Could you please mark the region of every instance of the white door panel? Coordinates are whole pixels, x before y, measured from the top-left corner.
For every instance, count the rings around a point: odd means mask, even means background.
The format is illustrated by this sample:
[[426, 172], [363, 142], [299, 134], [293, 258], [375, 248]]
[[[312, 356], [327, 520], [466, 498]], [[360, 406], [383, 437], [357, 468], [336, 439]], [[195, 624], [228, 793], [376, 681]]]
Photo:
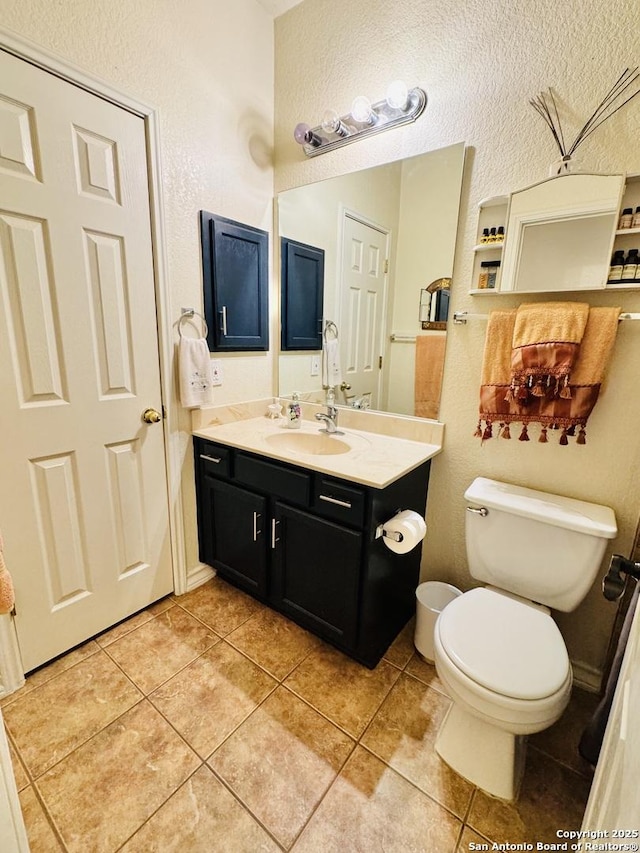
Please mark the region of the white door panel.
[[352, 387], [343, 394], [347, 404], [364, 399], [371, 408], [379, 408], [383, 324], [386, 280], [383, 262], [387, 255], [387, 234], [346, 214], [343, 221], [343, 245], [341, 325], [341, 359], [344, 380]]
[[172, 590], [163, 425], [143, 425], [140, 414], [149, 405], [161, 410], [161, 401], [144, 125], [143, 120], [0, 50], [0, 523], [16, 588], [16, 626], [24, 664], [27, 671]]

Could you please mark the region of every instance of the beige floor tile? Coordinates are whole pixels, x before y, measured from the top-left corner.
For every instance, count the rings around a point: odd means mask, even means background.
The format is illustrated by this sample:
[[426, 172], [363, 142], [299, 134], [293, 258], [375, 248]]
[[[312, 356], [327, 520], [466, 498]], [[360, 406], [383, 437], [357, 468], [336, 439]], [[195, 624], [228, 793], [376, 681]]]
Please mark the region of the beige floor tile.
[[369, 670], [332, 648], [322, 645], [310, 654], [285, 681], [286, 686], [355, 738], [359, 738], [400, 674], [398, 669], [385, 661], [381, 661], [374, 670]]
[[479, 845], [484, 845], [489, 844], [489, 850], [491, 845], [488, 840], [478, 834], [467, 826], [465, 826], [456, 849], [456, 853], [468, 853], [471, 847], [471, 843], [475, 845], [474, 849], [478, 850], [483, 848]]
[[75, 664], [100, 651], [100, 647], [95, 641], [91, 640], [28, 675], [24, 686], [0, 700], [0, 707], [5, 707], [61, 673], [75, 665]]
[[9, 747], [12, 764], [17, 790], [20, 791], [29, 785], [30, 781], [27, 775], [24, 767], [11, 741], [9, 741]]
[[186, 780], [198, 767], [200, 760], [153, 707], [145, 699], [41, 777], [37, 784], [47, 807], [58, 827], [70, 853], [111, 853], [129, 838]]
[[277, 682], [261, 669], [223, 641], [212, 648], [151, 694], [149, 698], [153, 703], [195, 750], [204, 758], [208, 757], [213, 751], [257, 706], [276, 686]]
[[96, 637], [96, 642], [103, 648], [134, 630], [141, 625], [149, 621], [155, 616], [175, 606], [175, 602], [171, 598], [167, 597], [156, 602], [138, 613], [123, 621]]
[[226, 636], [227, 641], [244, 653], [276, 678], [281, 681], [302, 661], [311, 650], [319, 645], [319, 640], [290, 620], [270, 609], [265, 608], [252, 616], [242, 625]]
[[388, 853], [454, 853], [462, 824], [445, 810], [364, 749], [357, 747], [293, 848], [294, 853], [371, 853], [376, 850]]
[[579, 689], [574, 689], [569, 705], [558, 722], [549, 728], [539, 733], [532, 735], [529, 740], [530, 745], [542, 751], [590, 779], [594, 776], [590, 765], [579, 755], [578, 746], [582, 733], [599, 702], [599, 696]]
[[208, 767], [201, 767], [121, 849], [120, 853], [196, 853], [277, 853], [281, 849], [216, 778]]
[[20, 803], [31, 853], [57, 853], [63, 849], [57, 838], [53, 829], [48, 821], [42, 806], [35, 793], [33, 787], [29, 786], [20, 793]]
[[4, 709], [4, 719], [22, 759], [32, 776], [36, 778], [77, 747], [113, 721], [140, 700], [141, 694], [103, 651], [99, 652], [60, 674]]
[[237, 628], [253, 615], [265, 607], [259, 602], [220, 578], [216, 577], [194, 590], [175, 599], [178, 604], [214, 630], [218, 635], [225, 636]]
[[411, 675], [431, 687], [446, 695], [446, 689], [438, 677], [434, 664], [430, 664], [422, 658], [415, 652], [405, 668], [405, 672]]
[[231, 787], [240, 799], [270, 832], [286, 847], [291, 844], [334, 779], [354, 746], [352, 740], [283, 687], [279, 687], [229, 738], [209, 759], [209, 764]]
[[172, 607], [106, 647], [107, 652], [145, 694], [149, 693], [217, 642], [220, 638], [191, 616], [178, 607]]
[[361, 743], [396, 770], [459, 817], [464, 819], [474, 789], [472, 785], [452, 771], [439, 757], [435, 751], [435, 741], [440, 727], [450, 705], [450, 700], [424, 684], [403, 674], [394, 686], [362, 738]]
[[471, 827], [496, 843], [557, 842], [557, 829], [579, 830], [590, 788], [589, 781], [546, 756], [532, 749], [528, 751], [525, 774], [519, 798], [513, 805], [491, 797], [476, 788], [467, 822]]
[[415, 618], [412, 618], [402, 630], [382, 658], [402, 669], [407, 665], [415, 651], [413, 640], [415, 631]]

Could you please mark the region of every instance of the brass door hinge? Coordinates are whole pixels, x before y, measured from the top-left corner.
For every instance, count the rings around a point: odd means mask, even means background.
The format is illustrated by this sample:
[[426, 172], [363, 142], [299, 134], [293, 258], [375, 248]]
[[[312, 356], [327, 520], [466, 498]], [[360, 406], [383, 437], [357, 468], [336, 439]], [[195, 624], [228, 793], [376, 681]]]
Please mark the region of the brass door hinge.
[[383, 358], [381, 354], [379, 357], [379, 369], [383, 368], [382, 367]]
[[389, 259], [385, 259], [384, 268], [384, 273], [387, 274], [388, 274], [389, 270]]

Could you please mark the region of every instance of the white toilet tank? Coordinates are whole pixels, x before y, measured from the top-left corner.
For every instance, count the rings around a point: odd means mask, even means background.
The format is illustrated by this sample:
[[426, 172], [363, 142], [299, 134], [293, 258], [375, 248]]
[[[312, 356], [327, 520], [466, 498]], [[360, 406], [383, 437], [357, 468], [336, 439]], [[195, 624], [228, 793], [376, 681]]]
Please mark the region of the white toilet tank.
[[470, 572], [473, 577], [485, 583], [561, 611], [573, 611], [590, 589], [601, 564], [607, 539], [615, 538], [617, 531], [615, 516], [611, 508], [478, 477], [466, 491], [466, 546]]

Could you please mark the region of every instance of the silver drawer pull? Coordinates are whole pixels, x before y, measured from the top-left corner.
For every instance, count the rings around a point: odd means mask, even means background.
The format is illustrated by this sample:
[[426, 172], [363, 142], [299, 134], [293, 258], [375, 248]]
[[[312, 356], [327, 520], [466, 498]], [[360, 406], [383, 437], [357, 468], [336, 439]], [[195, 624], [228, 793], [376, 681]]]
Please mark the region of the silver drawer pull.
[[473, 513], [478, 514], [483, 517], [485, 517], [489, 514], [489, 510], [485, 507], [477, 508], [470, 507], [466, 507], [466, 511]]
[[341, 500], [330, 497], [331, 496], [320, 495], [319, 500], [323, 501], [346, 508], [351, 509], [352, 506], [351, 502]]
[[263, 532], [257, 529], [258, 523], [258, 519], [261, 518], [261, 514], [254, 511], [253, 514], [253, 541], [256, 542], [258, 536]]
[[280, 540], [276, 536], [276, 527], [280, 522], [275, 519], [272, 519], [271, 528], [271, 545], [272, 549], [276, 549], [276, 543]]
[[200, 458], [204, 460], [212, 462], [217, 464], [221, 462], [223, 460], [220, 458], [218, 458], [203, 454], [200, 454]]

